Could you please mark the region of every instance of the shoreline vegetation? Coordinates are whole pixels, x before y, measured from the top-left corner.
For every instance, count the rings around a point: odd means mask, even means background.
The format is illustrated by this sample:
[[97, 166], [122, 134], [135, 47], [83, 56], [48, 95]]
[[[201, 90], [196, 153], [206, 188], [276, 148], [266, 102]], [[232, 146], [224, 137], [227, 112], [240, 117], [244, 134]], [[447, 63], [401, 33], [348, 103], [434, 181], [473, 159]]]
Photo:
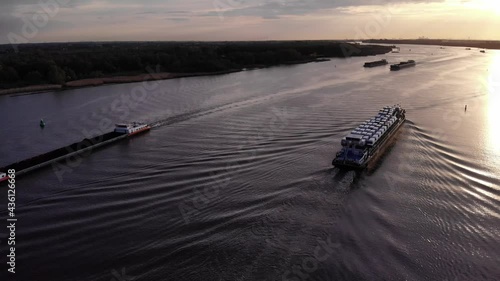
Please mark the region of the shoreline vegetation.
[[241, 42], [96, 42], [25, 44], [17, 46], [18, 52], [10, 45], [0, 45], [0, 95], [42, 92], [102, 85], [107, 84], [128, 83], [198, 76], [217, 75], [281, 65], [287, 65], [326, 61], [333, 57], [346, 58], [354, 56], [368, 56], [388, 53], [393, 49], [387, 46], [358, 44], [341, 41], [263, 41]]
[[0, 90], [0, 95], [35, 93], [40, 93], [50, 91], [79, 88], [100, 86], [107, 84], [118, 84], [139, 82], [157, 80], [162, 80], [186, 77], [218, 75], [231, 73], [241, 71], [239, 70], [228, 70], [228, 71], [197, 73], [160, 73], [142, 74], [126, 76], [116, 76], [100, 78], [90, 78], [66, 82], [62, 85], [56, 84], [50, 84], [34, 85], [18, 88], [4, 89]]
[[455, 47], [465, 47], [484, 49], [500, 49], [500, 41], [486, 40], [455, 40], [433, 39], [371, 39], [369, 40], [363, 40], [363, 43], [378, 44], [402, 44], [425, 45], [433, 45]]

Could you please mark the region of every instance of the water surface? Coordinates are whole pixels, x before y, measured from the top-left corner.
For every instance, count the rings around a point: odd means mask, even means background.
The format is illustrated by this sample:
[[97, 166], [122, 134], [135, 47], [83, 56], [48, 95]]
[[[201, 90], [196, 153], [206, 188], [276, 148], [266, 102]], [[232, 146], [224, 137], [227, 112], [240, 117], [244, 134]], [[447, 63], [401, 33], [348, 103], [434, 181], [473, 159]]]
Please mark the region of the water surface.
[[[498, 144], [500, 136], [500, 52], [471, 50], [407, 45], [399, 53], [363, 58], [335, 59], [327, 62], [254, 70], [220, 76], [197, 77], [155, 82], [114, 85], [41, 94], [0, 97], [0, 166], [27, 158], [112, 129], [114, 122], [143, 120], [157, 125], [151, 132], [100, 150], [86, 157], [34, 172], [17, 180], [17, 280], [130, 280], [241, 280], [500, 280], [500, 150]], [[330, 165], [344, 135], [383, 106], [397, 103], [406, 107], [408, 121], [389, 151], [372, 171], [357, 172], [339, 171]], [[391, 72], [388, 67], [362, 68], [364, 61], [386, 58], [392, 63], [415, 58], [417, 67]], [[5, 187], [0, 200], [1, 206], [7, 205]], [[48, 125], [42, 130], [37, 126], [41, 117]], [[7, 215], [3, 206], [0, 217], [4, 222]], [[2, 242], [0, 252], [7, 253], [6, 243]]]

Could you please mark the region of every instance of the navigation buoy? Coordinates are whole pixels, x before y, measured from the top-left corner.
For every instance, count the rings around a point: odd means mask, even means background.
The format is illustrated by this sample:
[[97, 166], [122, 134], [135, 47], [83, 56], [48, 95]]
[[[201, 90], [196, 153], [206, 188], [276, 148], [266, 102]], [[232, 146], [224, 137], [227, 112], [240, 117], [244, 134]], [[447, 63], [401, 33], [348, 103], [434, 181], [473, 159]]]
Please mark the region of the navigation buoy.
[[43, 119], [41, 119], [40, 122], [40, 127], [43, 128], [45, 127], [45, 123]]

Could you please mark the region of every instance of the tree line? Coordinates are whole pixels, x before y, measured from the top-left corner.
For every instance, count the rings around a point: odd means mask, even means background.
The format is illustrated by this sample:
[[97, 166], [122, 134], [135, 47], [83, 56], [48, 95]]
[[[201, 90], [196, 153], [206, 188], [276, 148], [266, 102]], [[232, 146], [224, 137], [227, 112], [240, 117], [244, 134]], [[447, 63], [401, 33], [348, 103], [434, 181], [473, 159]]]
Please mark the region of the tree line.
[[365, 40], [362, 42], [370, 43], [381, 44], [403, 44], [426, 45], [448, 46], [457, 47], [470, 47], [475, 48], [496, 49], [500, 49], [500, 41], [496, 40], [455, 40], [433, 39], [422, 38], [418, 39], [377, 39]]
[[0, 88], [8, 88], [22, 86], [44, 84], [62, 84], [66, 82], [75, 80], [120, 75], [129, 75], [145, 73], [150, 68], [163, 72], [184, 73], [211, 72], [303, 62], [325, 57], [343, 57], [373, 55], [387, 53], [392, 49], [385, 46], [352, 44], [344, 42], [326, 41], [266, 41], [262, 42], [162, 42], [64, 43], [33, 44], [19, 45], [17, 53], [8, 45], [0, 45]]

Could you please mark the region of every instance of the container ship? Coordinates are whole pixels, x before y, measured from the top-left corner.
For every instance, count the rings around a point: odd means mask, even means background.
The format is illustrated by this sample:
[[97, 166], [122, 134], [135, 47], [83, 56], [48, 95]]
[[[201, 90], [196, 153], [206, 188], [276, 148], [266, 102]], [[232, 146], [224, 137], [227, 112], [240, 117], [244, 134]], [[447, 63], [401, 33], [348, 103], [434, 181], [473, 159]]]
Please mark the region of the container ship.
[[364, 65], [364, 67], [374, 67], [378, 66], [387, 65], [388, 63], [386, 59], [383, 59], [381, 60], [369, 62], [365, 62]]
[[416, 64], [417, 63], [413, 60], [409, 60], [405, 62], [399, 62], [401, 63], [391, 65], [390, 68], [393, 71], [402, 69], [408, 67], [415, 66]]
[[389, 141], [401, 127], [405, 120], [405, 110], [398, 104], [393, 106], [387, 106], [380, 110], [376, 116], [364, 122], [352, 131], [345, 137], [341, 141], [342, 148], [336, 155], [331, 164], [341, 168], [363, 169], [374, 159], [383, 153]]
[[7, 172], [12, 169], [15, 170], [16, 177], [49, 165], [53, 163], [65, 160], [76, 155], [80, 155], [86, 152], [91, 152], [92, 150], [109, 144], [147, 131], [151, 129], [151, 126], [147, 124], [138, 122], [134, 122], [129, 124], [116, 124], [114, 131], [110, 132], [90, 138], [86, 138], [79, 142], [74, 143], [65, 147], [59, 148], [43, 154], [8, 165], [4, 167], [0, 168], [0, 182], [8, 180]]

